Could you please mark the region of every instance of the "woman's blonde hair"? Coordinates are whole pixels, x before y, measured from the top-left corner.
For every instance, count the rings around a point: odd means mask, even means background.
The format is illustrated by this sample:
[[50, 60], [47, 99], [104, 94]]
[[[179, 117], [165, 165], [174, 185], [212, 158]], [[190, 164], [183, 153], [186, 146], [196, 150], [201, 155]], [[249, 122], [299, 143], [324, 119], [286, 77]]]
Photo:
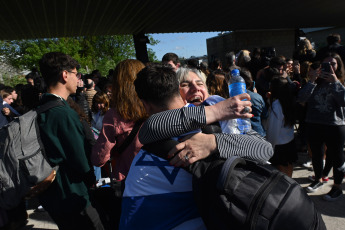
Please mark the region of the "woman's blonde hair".
[[307, 50], [313, 50], [313, 48], [309, 40], [308, 39], [304, 39], [299, 41], [298, 50], [298, 54], [302, 55], [306, 55], [307, 54]]
[[128, 59], [119, 63], [116, 67], [114, 71], [113, 83], [112, 92], [112, 107], [117, 110], [117, 111], [121, 117], [127, 120], [135, 121], [147, 118], [147, 114], [145, 109], [142, 103], [138, 97], [135, 90], [134, 81], [138, 73], [145, 67], [143, 63], [137, 60]]

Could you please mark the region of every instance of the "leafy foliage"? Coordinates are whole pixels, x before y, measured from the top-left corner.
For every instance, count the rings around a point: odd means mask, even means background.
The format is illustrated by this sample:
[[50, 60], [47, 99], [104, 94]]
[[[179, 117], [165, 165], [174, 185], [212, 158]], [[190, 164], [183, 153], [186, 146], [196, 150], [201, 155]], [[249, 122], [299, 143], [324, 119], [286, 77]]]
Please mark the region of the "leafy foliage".
[[11, 77], [8, 75], [3, 75], [2, 78], [3, 78], [3, 82], [2, 83], [7, 86], [15, 87], [18, 84], [26, 84], [26, 80], [24, 75], [19, 75]]
[[[81, 66], [81, 72], [85, 73], [92, 70], [99, 69], [103, 76], [107, 74], [109, 69], [114, 68], [116, 64], [125, 59], [131, 58], [135, 58], [135, 51], [133, 39], [131, 35], [115, 35], [111, 36], [96, 36], [74, 37], [64, 38], [42, 39], [21, 40], [7, 41], [0, 41], [0, 51], [4, 59], [13, 66], [22, 69], [30, 69], [33, 67], [38, 67], [38, 62], [44, 53], [58, 51], [68, 54], [78, 61]], [[157, 57], [152, 49], [148, 49], [149, 59], [151, 61], [156, 61]], [[149, 39], [152, 46], [156, 44], [160, 41], [154, 40], [149, 34]]]

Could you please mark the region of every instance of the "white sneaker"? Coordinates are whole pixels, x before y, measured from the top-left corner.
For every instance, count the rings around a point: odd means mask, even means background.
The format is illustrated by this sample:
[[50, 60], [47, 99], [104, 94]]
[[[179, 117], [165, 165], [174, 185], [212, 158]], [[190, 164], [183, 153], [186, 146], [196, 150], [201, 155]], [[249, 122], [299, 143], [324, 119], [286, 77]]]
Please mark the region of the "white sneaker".
[[307, 168], [311, 168], [312, 166], [312, 161], [308, 161], [308, 162], [302, 164], [303, 166]]
[[40, 212], [44, 212], [45, 210], [42, 205], [41, 205], [37, 207], [37, 211]]
[[311, 193], [316, 191], [323, 186], [323, 183], [318, 181], [315, 181], [312, 183], [306, 188], [307, 192]]

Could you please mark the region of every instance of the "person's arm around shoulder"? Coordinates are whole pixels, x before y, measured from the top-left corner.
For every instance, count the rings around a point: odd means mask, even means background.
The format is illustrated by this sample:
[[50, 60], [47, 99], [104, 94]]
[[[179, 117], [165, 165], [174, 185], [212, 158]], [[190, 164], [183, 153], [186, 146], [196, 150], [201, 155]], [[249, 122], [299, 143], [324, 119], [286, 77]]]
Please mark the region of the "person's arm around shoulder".
[[231, 156], [238, 156], [254, 160], [261, 162], [267, 162], [273, 155], [273, 149], [271, 144], [263, 137], [255, 131], [252, 130], [244, 135], [238, 134], [233, 134], [219, 133], [215, 134], [217, 141], [218, 150], [220, 158], [227, 158]]
[[[253, 114], [247, 113], [242, 113], [244, 107], [251, 107], [250, 96], [247, 94], [242, 94], [230, 98], [211, 106], [184, 107], [180, 109], [170, 110], [155, 114], [149, 117], [147, 121], [143, 125], [139, 133], [139, 140], [143, 145], [165, 139], [184, 134], [196, 129], [201, 128], [208, 124], [211, 124], [217, 121], [239, 118], [251, 118]], [[246, 101], [242, 100], [246, 99]]]
[[213, 154], [220, 158], [226, 159], [231, 156], [238, 156], [262, 162], [267, 162], [273, 155], [272, 145], [256, 132], [253, 130], [244, 135], [220, 133], [210, 134], [198, 133], [184, 139], [169, 151], [168, 156], [173, 159], [169, 163], [177, 167], [183, 166], [187, 166], [199, 160], [204, 159]]

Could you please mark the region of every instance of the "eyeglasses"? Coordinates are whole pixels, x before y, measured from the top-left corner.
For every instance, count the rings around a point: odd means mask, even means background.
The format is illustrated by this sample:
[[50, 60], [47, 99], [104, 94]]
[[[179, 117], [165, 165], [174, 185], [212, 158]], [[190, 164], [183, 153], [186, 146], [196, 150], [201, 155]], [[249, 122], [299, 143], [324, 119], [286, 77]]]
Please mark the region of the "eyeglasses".
[[69, 71], [67, 71], [67, 72], [75, 74], [78, 79], [82, 78], [81, 77], [81, 74], [77, 72]]

